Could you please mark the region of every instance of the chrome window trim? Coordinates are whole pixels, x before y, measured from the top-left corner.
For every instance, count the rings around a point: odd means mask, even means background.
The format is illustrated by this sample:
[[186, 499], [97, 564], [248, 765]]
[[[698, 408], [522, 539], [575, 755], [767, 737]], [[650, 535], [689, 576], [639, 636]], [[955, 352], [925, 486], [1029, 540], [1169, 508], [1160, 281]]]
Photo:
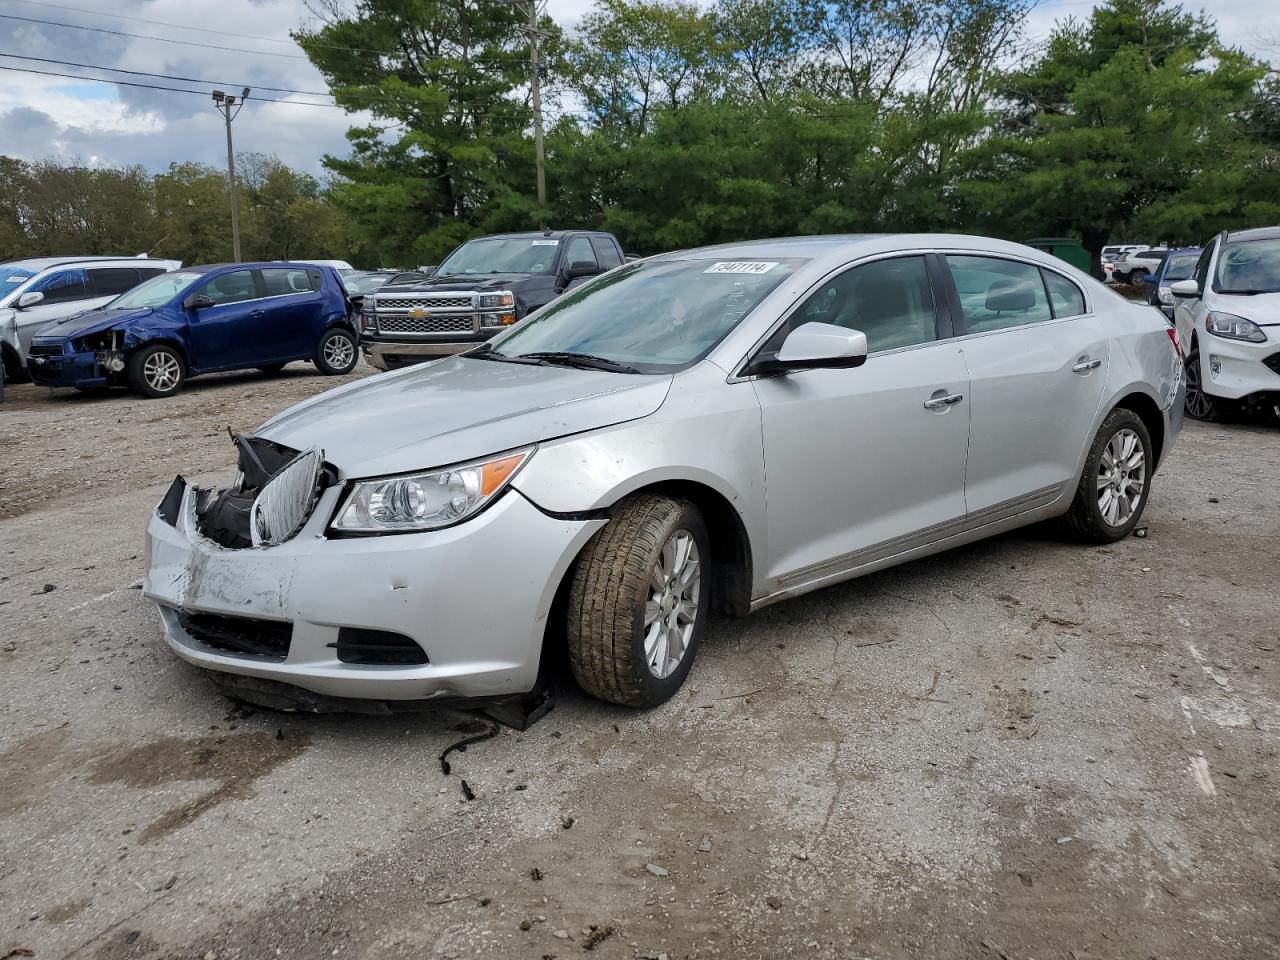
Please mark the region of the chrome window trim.
[[[815, 291], [835, 277], [852, 269], [877, 261], [917, 256], [923, 259], [929, 254], [937, 251], [932, 248], [914, 248], [869, 254], [837, 266], [829, 271], [803, 291], [771, 325], [766, 333], [757, 340], [738, 362], [734, 363], [726, 382], [733, 383], [756, 380], [759, 376], [743, 373], [745, 368], [762, 348], [808, 299]], [[947, 337], [896, 348], [868, 352], [868, 358], [906, 352], [950, 342], [957, 338]], [[935, 315], [938, 306], [935, 298]]]
[[[1080, 291], [1085, 301], [1085, 312], [1069, 318], [1063, 318], [1051, 317], [1050, 320], [1065, 319], [1072, 319], [1076, 316], [1091, 316], [1094, 312], [1093, 302], [1087, 291], [1077, 283], [1057, 269], [1026, 258], [1004, 253], [991, 253], [980, 251], [949, 248], [940, 248], [930, 251], [940, 254], [944, 259], [948, 256], [964, 256], [1011, 261], [1036, 268], [1053, 272], [1075, 284]], [[1052, 313], [1052, 305], [1048, 298], [1048, 292], [1046, 289], [1046, 301], [1049, 305]], [[1038, 321], [1023, 326], [1031, 326], [1047, 321]]]

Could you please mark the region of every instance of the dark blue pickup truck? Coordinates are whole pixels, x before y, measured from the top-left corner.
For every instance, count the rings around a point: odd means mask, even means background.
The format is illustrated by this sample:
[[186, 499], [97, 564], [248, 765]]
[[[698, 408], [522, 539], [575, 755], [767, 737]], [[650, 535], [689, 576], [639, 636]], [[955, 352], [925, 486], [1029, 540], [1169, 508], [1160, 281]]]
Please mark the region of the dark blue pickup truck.
[[347, 374], [357, 363], [356, 333], [351, 319], [352, 305], [338, 276], [331, 267], [299, 263], [275, 262], [188, 267], [154, 277], [100, 308], [61, 320], [33, 339], [27, 360], [33, 382], [47, 386], [89, 389], [125, 384], [145, 397], [163, 397], [177, 392], [188, 377], [208, 372], [255, 368], [272, 372], [295, 360], [311, 360], [323, 374]]

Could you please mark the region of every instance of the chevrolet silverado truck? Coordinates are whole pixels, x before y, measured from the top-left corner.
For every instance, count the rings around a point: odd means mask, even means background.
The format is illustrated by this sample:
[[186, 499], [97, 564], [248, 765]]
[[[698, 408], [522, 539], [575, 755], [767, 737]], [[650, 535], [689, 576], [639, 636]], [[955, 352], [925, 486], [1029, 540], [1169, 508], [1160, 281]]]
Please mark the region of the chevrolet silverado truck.
[[376, 368], [387, 370], [470, 349], [586, 280], [622, 264], [626, 260], [618, 240], [610, 233], [594, 231], [547, 231], [535, 233], [504, 234], [474, 239], [459, 246], [426, 279], [409, 283], [389, 283], [365, 298], [360, 310], [360, 342], [365, 358]]

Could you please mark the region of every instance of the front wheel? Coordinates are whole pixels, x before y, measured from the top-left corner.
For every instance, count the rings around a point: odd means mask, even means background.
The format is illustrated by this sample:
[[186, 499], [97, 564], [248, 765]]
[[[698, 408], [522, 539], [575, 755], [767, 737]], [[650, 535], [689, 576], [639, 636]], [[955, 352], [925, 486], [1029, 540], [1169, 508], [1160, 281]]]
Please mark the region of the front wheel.
[[583, 551], [573, 575], [568, 606], [567, 636], [571, 667], [580, 686], [595, 698], [630, 707], [653, 707], [666, 701], [681, 687], [690, 670], [708, 620], [708, 584], [703, 575], [710, 548], [705, 524], [696, 508], [688, 502], [659, 496], [641, 495], [624, 502]]
[[334, 327], [325, 331], [317, 347], [314, 361], [317, 368], [325, 375], [341, 375], [349, 373], [355, 367], [357, 360], [357, 350], [355, 338], [349, 330], [341, 327]]
[[152, 344], [134, 352], [129, 358], [126, 365], [126, 377], [131, 388], [140, 395], [149, 398], [159, 398], [173, 395], [180, 390], [185, 380], [186, 372], [185, 360], [175, 348], [166, 344]]
[[1089, 543], [1115, 542], [1129, 535], [1140, 520], [1146, 504], [1154, 462], [1151, 440], [1145, 425], [1137, 414], [1125, 408], [1117, 408], [1106, 417], [1091, 446], [1081, 478], [1070, 509], [1060, 522], [1065, 532], [1074, 538]]
[[1200, 356], [1198, 348], [1193, 348], [1186, 358], [1185, 367], [1186, 388], [1184, 409], [1187, 415], [1193, 419], [1209, 422], [1220, 422], [1225, 416], [1224, 402], [1205, 394]]

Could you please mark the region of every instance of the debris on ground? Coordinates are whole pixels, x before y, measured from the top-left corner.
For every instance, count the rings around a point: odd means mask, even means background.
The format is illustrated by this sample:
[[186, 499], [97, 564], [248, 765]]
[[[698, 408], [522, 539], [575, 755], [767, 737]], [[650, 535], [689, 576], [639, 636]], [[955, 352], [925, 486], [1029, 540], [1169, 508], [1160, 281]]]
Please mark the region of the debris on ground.
[[451, 772], [451, 767], [447, 759], [448, 755], [453, 752], [465, 752], [469, 745], [487, 740], [497, 736], [501, 729], [499, 724], [495, 722], [488, 731], [468, 737], [456, 742], [448, 747], [439, 756], [442, 772], [448, 776]]
[[55, 585], [46, 583], [40, 590], [35, 591], [32, 595], [36, 596], [50, 593], [57, 589]]
[[558, 939], [565, 940], [570, 939], [570, 935], [566, 929], [559, 929], [553, 932], [553, 936]]
[[1133, 532], [1133, 534], [1136, 538], [1143, 539], [1148, 538], [1148, 528], [1144, 526], [1136, 528]]
[[649, 863], [644, 867], [649, 873], [656, 877], [666, 877], [670, 875], [670, 871], [659, 865], [653, 863]]
[[770, 896], [766, 898], [766, 904], [774, 911], [780, 910], [783, 905], [783, 901], [777, 896]]
[[710, 834], [707, 834], [702, 837], [696, 849], [700, 852], [710, 852], [713, 847], [713, 842]]
[[566, 815], [562, 815], [560, 819], [562, 828], [566, 830], [570, 829], [576, 821], [575, 817]]
[[611, 926], [600, 927], [592, 925], [582, 944], [583, 950], [594, 950], [596, 946], [614, 934], [614, 928]]

